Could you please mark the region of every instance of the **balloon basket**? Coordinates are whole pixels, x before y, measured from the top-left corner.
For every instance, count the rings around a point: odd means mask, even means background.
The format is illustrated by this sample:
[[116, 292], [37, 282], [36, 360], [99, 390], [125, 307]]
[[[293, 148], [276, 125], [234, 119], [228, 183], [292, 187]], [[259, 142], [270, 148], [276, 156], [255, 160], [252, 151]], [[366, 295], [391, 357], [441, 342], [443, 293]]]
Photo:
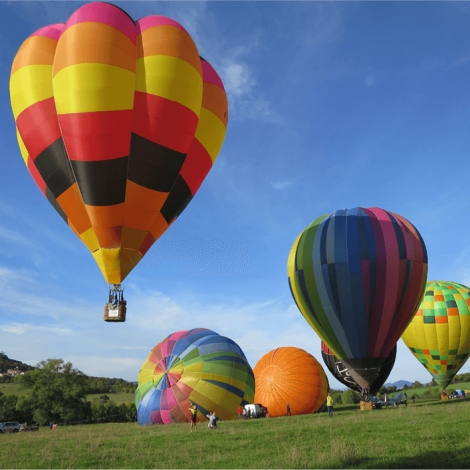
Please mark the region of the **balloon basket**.
[[104, 311], [104, 321], [109, 322], [126, 322], [126, 312], [127, 310], [126, 305], [110, 306], [110, 304], [105, 304]]
[[363, 411], [369, 410], [373, 410], [373, 403], [370, 401], [360, 401], [360, 410]]

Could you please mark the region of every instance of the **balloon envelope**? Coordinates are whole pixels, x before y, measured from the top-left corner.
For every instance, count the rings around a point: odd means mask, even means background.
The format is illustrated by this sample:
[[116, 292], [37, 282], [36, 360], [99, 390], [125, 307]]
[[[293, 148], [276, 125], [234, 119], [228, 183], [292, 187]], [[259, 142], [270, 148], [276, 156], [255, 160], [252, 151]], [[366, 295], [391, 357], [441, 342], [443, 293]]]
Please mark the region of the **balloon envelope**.
[[444, 389], [448, 386], [455, 375], [466, 362], [470, 354], [470, 288], [453, 282], [443, 281], [431, 281], [426, 284], [426, 289], [418, 310], [402, 336], [403, 341], [413, 354], [430, 373], [438, 384]]
[[342, 359], [359, 385], [364, 389], [369, 388], [377, 374], [377, 370], [396, 344], [417, 308], [425, 286], [427, 271], [427, 254], [424, 242], [416, 228], [402, 216], [377, 208], [354, 208], [319, 217], [298, 236], [290, 252], [288, 263], [289, 286], [299, 309], [312, 327], [338, 358]]
[[166, 424], [180, 422], [189, 422], [190, 416], [189, 407], [194, 403], [197, 407], [199, 417], [205, 417], [211, 411], [215, 411], [218, 417], [223, 420], [234, 419], [237, 415], [237, 406], [253, 403], [254, 391], [254, 374], [244, 354], [237, 344], [230, 339], [219, 335], [211, 330], [200, 328], [171, 334], [153, 348], [140, 370], [135, 398], [139, 425]]
[[91, 252], [108, 284], [120, 284], [155, 242], [180, 214], [196, 193], [216, 158], [224, 140], [228, 117], [228, 104], [222, 81], [208, 62], [201, 58], [194, 42], [182, 26], [169, 18], [153, 15], [135, 22], [120, 8], [108, 3], [95, 2], [81, 6], [65, 23], [45, 26], [28, 37], [21, 46], [12, 65], [10, 81], [10, 96], [21, 154], [36, 184], [61, 216]]
[[[322, 341], [321, 345], [322, 357], [325, 364], [332, 375], [340, 382], [355, 391], [362, 392], [363, 390], [361, 386], [352, 377], [348, 368], [341, 360], [337, 358], [324, 342]], [[377, 376], [370, 385], [369, 393], [375, 395], [385, 383], [394, 365], [396, 357], [397, 346], [395, 345], [391, 352], [383, 362], [379, 368]]]
[[268, 408], [270, 415], [274, 417], [279, 416], [285, 416], [289, 404], [292, 415], [311, 413], [318, 410], [325, 402], [328, 390], [328, 382], [323, 368], [313, 356], [300, 348], [290, 347], [281, 347], [267, 353], [259, 360], [254, 369], [256, 387], [255, 394], [255, 403], [259, 403]]

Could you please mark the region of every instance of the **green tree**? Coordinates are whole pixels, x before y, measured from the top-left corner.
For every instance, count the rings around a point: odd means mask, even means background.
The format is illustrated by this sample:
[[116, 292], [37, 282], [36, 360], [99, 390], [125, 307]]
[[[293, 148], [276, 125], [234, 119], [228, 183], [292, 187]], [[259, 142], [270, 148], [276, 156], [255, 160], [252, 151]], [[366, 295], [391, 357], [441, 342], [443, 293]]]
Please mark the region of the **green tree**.
[[15, 395], [10, 395], [8, 396], [0, 393], [0, 421], [16, 420], [18, 417], [17, 407], [18, 397]]
[[415, 381], [412, 386], [412, 388], [422, 388], [423, 386], [419, 381]]
[[360, 394], [350, 389], [342, 393], [342, 404], [356, 404], [360, 402]]
[[88, 420], [91, 416], [91, 406], [86, 397], [86, 376], [76, 368], [75, 370], [70, 362], [65, 363], [62, 359], [49, 359], [38, 364], [36, 369], [28, 372], [20, 378], [20, 383], [31, 390], [28, 397], [23, 400], [22, 407], [35, 409], [33, 419], [43, 425], [49, 422], [63, 422], [72, 424]]
[[332, 396], [334, 404], [334, 405], [338, 405], [342, 404], [342, 393], [340, 392], [336, 392], [338, 393], [333, 393]]
[[114, 401], [109, 401], [105, 403], [102, 403], [97, 400], [92, 403], [92, 420], [100, 423], [107, 422], [135, 422], [136, 408], [134, 404], [130, 403], [118, 405]]

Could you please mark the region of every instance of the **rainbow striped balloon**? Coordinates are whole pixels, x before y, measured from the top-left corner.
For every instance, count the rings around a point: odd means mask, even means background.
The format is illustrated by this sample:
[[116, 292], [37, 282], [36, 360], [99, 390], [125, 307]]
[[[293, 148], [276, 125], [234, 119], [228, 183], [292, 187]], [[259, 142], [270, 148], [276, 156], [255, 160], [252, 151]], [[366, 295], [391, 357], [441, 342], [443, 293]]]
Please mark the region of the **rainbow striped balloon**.
[[362, 388], [369, 388], [379, 371], [381, 364], [390, 353], [417, 309], [425, 286], [427, 274], [427, 252], [422, 238], [416, 228], [402, 216], [377, 208], [359, 208], [340, 210], [330, 215], [321, 216], [309, 225], [296, 239], [290, 252], [288, 262], [288, 275], [290, 289], [300, 311], [320, 337], [339, 359], [347, 360], [351, 373]]
[[108, 284], [120, 284], [153, 244], [187, 206], [211, 168], [222, 146], [228, 121], [228, 104], [222, 81], [208, 62], [201, 58], [193, 39], [179, 23], [163, 16], [148, 16], [136, 22], [120, 8], [109, 3], [97, 2], [83, 5], [64, 23], [42, 27], [23, 42], [13, 62], [10, 80], [10, 96], [21, 154], [33, 178], [45, 196], [90, 251]]
[[211, 330], [201, 328], [173, 333], [154, 347], [139, 372], [135, 401], [139, 425], [163, 424], [189, 422], [191, 405], [196, 405], [198, 412], [198, 418], [206, 419], [206, 415], [213, 410], [221, 420], [236, 419], [238, 406], [254, 402], [254, 374], [244, 354], [238, 345], [230, 339], [219, 335]]

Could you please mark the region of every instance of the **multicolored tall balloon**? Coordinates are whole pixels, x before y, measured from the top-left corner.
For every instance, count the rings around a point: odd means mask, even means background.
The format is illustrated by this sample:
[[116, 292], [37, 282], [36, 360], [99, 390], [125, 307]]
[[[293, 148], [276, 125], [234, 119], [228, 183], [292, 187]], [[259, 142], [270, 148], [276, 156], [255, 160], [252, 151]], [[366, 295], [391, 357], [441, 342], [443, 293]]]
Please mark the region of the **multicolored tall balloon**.
[[198, 416], [204, 419], [210, 411], [215, 411], [218, 417], [223, 420], [236, 419], [238, 406], [253, 403], [255, 385], [253, 372], [243, 352], [235, 342], [208, 329], [199, 328], [191, 330], [177, 332], [170, 335], [154, 347], [143, 364], [139, 373], [135, 401], [139, 425], [162, 424], [189, 422], [190, 416], [189, 407], [195, 403], [198, 410]]
[[440, 386], [444, 389], [450, 384], [455, 375], [466, 362], [470, 354], [470, 288], [457, 283], [445, 281], [431, 281], [427, 283], [425, 292], [418, 310], [410, 323], [402, 335], [402, 339], [413, 354], [429, 372]]
[[[349, 388], [358, 392], [362, 392], [362, 387], [360, 387], [351, 375], [349, 368], [344, 364], [342, 360], [337, 358], [323, 341], [321, 343], [321, 348], [322, 358], [327, 368], [334, 377], [336, 379], [341, 383]], [[379, 368], [377, 376], [370, 385], [369, 393], [373, 395], [377, 394], [386, 381], [395, 363], [397, 348], [396, 344], [391, 352], [383, 362]]]
[[259, 360], [254, 369], [256, 387], [255, 396], [255, 403], [259, 403], [268, 408], [270, 415], [274, 417], [286, 415], [288, 404], [292, 415], [307, 414], [318, 410], [324, 404], [328, 391], [328, 382], [323, 368], [313, 356], [300, 348], [292, 347], [281, 347], [267, 353]]
[[97, 2], [83, 5], [65, 23], [45, 26], [28, 37], [21, 46], [13, 62], [10, 80], [10, 96], [21, 154], [34, 180], [49, 201], [90, 251], [108, 283], [119, 285], [142, 258], [152, 245], [175, 220], [194, 196], [218, 155], [224, 139], [228, 120], [228, 104], [222, 81], [210, 64], [200, 57], [196, 45], [186, 30], [174, 20], [161, 16], [148, 16], [136, 22], [120, 8], [109, 3]]
[[423, 239], [415, 227], [403, 217], [379, 208], [359, 208], [339, 210], [330, 215], [321, 216], [313, 222], [297, 237], [289, 254], [288, 265], [289, 286], [299, 309], [311, 326], [334, 353], [350, 369], [350, 373], [362, 389], [368, 389], [377, 376], [380, 367], [395, 345], [417, 309], [425, 287], [427, 272], [427, 253]]

